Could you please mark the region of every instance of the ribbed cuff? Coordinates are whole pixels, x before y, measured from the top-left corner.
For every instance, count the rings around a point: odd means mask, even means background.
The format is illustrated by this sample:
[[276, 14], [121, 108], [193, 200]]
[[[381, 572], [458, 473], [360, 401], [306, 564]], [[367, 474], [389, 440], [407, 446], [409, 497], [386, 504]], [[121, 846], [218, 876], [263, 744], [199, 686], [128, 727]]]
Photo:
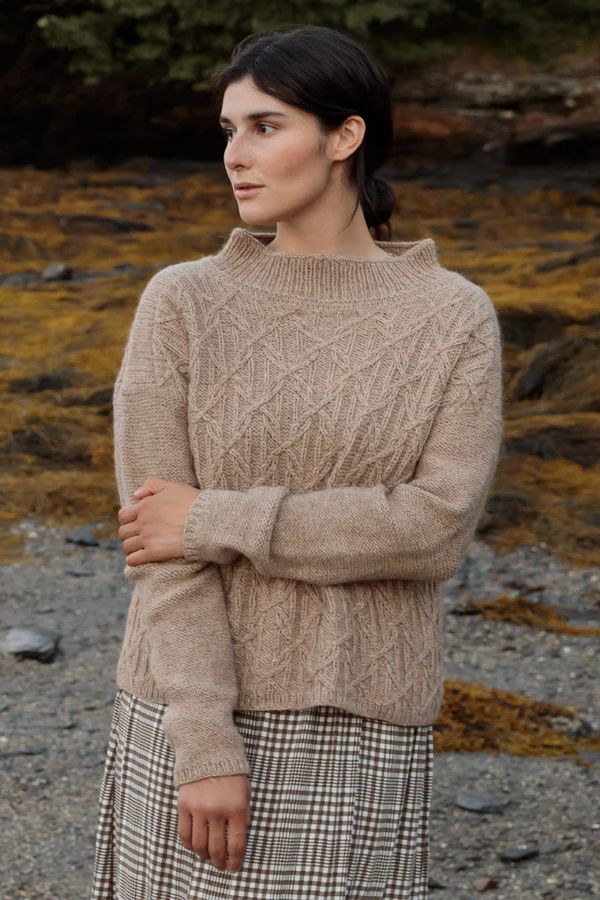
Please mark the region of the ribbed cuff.
[[207, 500], [208, 489], [203, 489], [196, 497], [188, 509], [183, 529], [182, 548], [182, 555], [185, 560], [192, 562], [197, 562], [201, 560], [201, 537], [206, 531], [209, 526], [209, 518], [210, 512]]
[[285, 486], [275, 486], [259, 485], [244, 491], [213, 489], [202, 489], [190, 507], [184, 524], [183, 539], [183, 558], [192, 562], [214, 562], [222, 565], [232, 563], [240, 554], [250, 559], [261, 574], [266, 574], [269, 560], [272, 533], [280, 502], [290, 490]]
[[235, 757], [213, 759], [194, 765], [189, 765], [180, 767], [175, 763], [173, 779], [174, 785], [178, 788], [181, 784], [195, 781], [212, 776], [219, 776], [241, 774], [250, 774], [250, 766], [246, 757]]

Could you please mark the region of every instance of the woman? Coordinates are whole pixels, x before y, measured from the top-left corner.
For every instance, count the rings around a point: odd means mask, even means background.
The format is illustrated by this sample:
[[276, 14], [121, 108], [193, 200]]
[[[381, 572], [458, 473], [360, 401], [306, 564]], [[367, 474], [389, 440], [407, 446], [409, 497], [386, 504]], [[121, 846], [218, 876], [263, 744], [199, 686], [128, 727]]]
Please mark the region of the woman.
[[501, 337], [493, 303], [481, 287], [440, 265], [434, 240], [383, 241], [395, 201], [391, 188], [375, 174], [392, 142], [391, 104], [385, 75], [357, 43], [332, 29], [309, 26], [245, 38], [219, 76], [226, 165], [243, 221], [255, 227], [277, 222], [275, 233], [234, 228], [217, 254], [165, 267], [150, 280], [139, 300], [114, 390], [115, 466], [121, 504], [119, 520], [127, 574], [135, 583], [117, 671], [117, 691], [101, 793], [92, 899], [293, 898], [426, 898], [434, 725], [443, 696], [441, 583], [457, 571], [484, 505], [496, 469], [502, 429]]

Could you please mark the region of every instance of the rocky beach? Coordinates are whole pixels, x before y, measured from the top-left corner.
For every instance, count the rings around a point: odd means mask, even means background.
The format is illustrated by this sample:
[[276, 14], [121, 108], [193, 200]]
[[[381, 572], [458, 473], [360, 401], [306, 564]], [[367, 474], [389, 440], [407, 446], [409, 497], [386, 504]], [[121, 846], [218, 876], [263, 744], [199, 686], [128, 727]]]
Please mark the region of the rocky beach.
[[[115, 688], [114, 674], [130, 591], [122, 572], [123, 558], [120, 539], [94, 539], [97, 522], [74, 531], [46, 526], [30, 517], [14, 526], [26, 543], [24, 560], [1, 567], [3, 601], [0, 625], [5, 636], [15, 627], [43, 629], [56, 649], [51, 662], [4, 652], [1, 658], [3, 692], [1, 749], [0, 854], [3, 861], [2, 896], [11, 900], [84, 900], [90, 889], [99, 790]], [[596, 750], [584, 749], [576, 756], [537, 757], [497, 751], [476, 752], [436, 751], [432, 805], [430, 887], [432, 897], [469, 900], [485, 892], [499, 900], [518, 898], [555, 898], [579, 900], [600, 896], [598, 790], [600, 782], [600, 741]], [[463, 613], [466, 599], [526, 594], [530, 600], [562, 608], [566, 621], [597, 628], [600, 623], [598, 600], [600, 573], [596, 567], [571, 568], [556, 560], [549, 550], [534, 546], [499, 555], [476, 538], [456, 578], [446, 584], [444, 599], [446, 630], [446, 677], [454, 684], [474, 684], [573, 708], [577, 717], [555, 721], [554, 728], [581, 741], [600, 730], [600, 699], [598, 693], [597, 635], [574, 636]], [[498, 723], [495, 738], [500, 746], [511, 739]]]

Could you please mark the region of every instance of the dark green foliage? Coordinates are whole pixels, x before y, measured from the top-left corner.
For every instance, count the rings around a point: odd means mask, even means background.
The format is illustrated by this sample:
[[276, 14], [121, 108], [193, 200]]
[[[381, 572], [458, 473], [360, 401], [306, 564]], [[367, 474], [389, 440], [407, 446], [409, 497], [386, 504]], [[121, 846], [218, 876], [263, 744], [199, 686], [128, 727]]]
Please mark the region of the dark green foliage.
[[[70, 72], [80, 73], [85, 84], [94, 85], [111, 76], [126, 75], [149, 85], [180, 80], [197, 91], [207, 90], [214, 67], [228, 60], [233, 45], [246, 34], [266, 28], [285, 27], [310, 23], [330, 26], [356, 37], [393, 73], [451, 57], [464, 41], [478, 41], [509, 53], [521, 53], [540, 59], [547, 53], [570, 46], [600, 30], [600, 0], [549, 0], [528, 5], [521, 0], [370, 0], [349, 3], [345, 0], [288, 0], [284, 8], [286, 19], [281, 18], [282, 4], [273, 0], [256, 0], [252, 5], [235, 0], [104, 0], [78, 3], [71, 0], [56, 0], [44, 14], [37, 14], [37, 28], [49, 46], [68, 51]], [[19, 4], [13, 4], [14, 13], [4, 14], [0, 21], [1, 30], [10, 34], [10, 19], [18, 14]]]

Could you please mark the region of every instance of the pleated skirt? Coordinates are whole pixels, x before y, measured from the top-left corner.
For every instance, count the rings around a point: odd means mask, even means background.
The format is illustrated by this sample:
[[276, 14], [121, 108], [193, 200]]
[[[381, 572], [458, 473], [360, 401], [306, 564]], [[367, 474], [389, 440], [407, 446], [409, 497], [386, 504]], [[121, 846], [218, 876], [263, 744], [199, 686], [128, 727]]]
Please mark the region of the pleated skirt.
[[177, 789], [173, 785], [174, 756], [161, 726], [164, 704], [145, 701], [119, 688], [115, 697], [101, 785], [91, 900], [244, 900], [419, 900], [428, 896], [429, 823], [433, 770], [433, 726], [401, 726], [323, 705], [297, 710], [235, 711], [234, 716], [250, 762], [251, 818], [242, 865], [238, 871], [220, 869], [183, 846], [178, 835]]

